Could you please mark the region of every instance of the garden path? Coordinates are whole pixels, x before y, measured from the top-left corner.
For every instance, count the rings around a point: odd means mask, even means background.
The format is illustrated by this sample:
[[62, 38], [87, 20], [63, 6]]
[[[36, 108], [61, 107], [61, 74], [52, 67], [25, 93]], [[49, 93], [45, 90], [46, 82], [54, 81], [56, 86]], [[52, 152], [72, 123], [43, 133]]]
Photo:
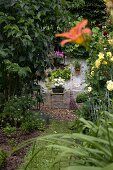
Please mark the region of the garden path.
[[81, 92], [85, 90], [85, 85], [86, 87], [85, 80], [85, 75], [88, 68], [87, 69], [87, 64], [85, 59], [77, 59], [80, 61], [81, 65], [81, 69], [80, 74], [76, 74], [74, 69], [73, 64], [71, 64], [69, 63], [73, 63], [75, 61], [71, 59], [69, 60], [68, 58], [66, 61], [66, 65], [67, 64], [70, 64], [71, 69], [71, 71], [72, 75], [70, 80], [65, 83], [65, 91], [63, 96], [61, 95], [51, 95], [51, 91], [47, 89], [46, 85], [45, 87], [45, 82], [39, 82], [39, 84], [43, 87], [44, 91], [43, 98], [44, 96], [44, 103], [43, 110], [44, 108], [55, 109], [67, 109], [72, 110], [77, 107], [76, 100], [76, 96]]

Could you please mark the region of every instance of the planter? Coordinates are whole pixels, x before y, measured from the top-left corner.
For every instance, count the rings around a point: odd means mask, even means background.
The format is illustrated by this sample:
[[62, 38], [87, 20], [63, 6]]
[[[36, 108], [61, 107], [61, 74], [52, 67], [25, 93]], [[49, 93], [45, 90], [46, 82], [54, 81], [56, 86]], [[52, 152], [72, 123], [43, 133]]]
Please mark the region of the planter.
[[75, 69], [75, 72], [78, 76], [80, 73], [80, 69]]
[[55, 93], [63, 93], [64, 92], [64, 88], [62, 87], [54, 87], [53, 89], [52, 87], [52, 92]]

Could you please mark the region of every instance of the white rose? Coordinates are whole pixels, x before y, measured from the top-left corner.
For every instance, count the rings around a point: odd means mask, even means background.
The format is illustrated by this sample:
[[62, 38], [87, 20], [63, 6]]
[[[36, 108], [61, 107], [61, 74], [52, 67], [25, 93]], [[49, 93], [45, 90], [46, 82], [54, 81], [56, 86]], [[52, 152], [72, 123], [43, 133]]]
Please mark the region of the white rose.
[[88, 92], [91, 92], [92, 91], [92, 87], [88, 87]]
[[111, 91], [113, 90], [113, 83], [110, 79], [108, 82], [107, 80], [107, 88], [110, 92]]

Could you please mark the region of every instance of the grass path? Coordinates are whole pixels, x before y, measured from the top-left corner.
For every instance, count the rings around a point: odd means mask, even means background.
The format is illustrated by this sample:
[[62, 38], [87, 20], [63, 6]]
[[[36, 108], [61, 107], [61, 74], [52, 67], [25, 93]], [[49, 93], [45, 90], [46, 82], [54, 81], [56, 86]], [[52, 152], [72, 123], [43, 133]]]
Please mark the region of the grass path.
[[[51, 166], [55, 159], [58, 153], [57, 151], [49, 149], [45, 147], [47, 145], [48, 141], [36, 141], [36, 142], [28, 154], [25, 159], [25, 163], [21, 166], [22, 167], [18, 169], [21, 170], [53, 170], [53, 166], [52, 168]], [[42, 136], [54, 134], [61, 133], [71, 133], [71, 132], [68, 127], [68, 123], [64, 121], [60, 121], [54, 120], [56, 121], [52, 121], [48, 129], [46, 129], [44, 133], [43, 132]], [[59, 170], [59, 165], [56, 165], [54, 168], [54, 170]]]

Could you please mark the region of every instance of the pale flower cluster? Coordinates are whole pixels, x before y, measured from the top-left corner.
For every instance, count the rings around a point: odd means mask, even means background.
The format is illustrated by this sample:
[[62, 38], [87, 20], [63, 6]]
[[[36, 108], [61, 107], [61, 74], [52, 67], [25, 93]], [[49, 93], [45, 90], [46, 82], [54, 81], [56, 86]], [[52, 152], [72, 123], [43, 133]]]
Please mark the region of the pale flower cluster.
[[92, 87], [89, 86], [88, 88], [88, 92], [91, 92], [92, 91]]
[[65, 80], [60, 77], [59, 78], [55, 78], [53, 81], [55, 87], [60, 87], [58, 86], [63, 87], [65, 84]]
[[111, 91], [113, 90], [113, 81], [112, 80], [108, 80], [110, 81], [107, 81], [106, 85], [107, 83], [107, 88], [110, 92]]
[[104, 54], [101, 52], [99, 52], [98, 57], [99, 57], [95, 62], [95, 67], [98, 69], [99, 68], [101, 64], [107, 64], [106, 60], [105, 62]]
[[113, 57], [111, 52], [107, 52], [107, 56], [112, 63], [113, 61]]
[[[94, 65], [91, 70], [91, 76], [95, 75], [94, 74], [94, 70], [95, 68], [98, 69], [99, 69], [100, 65], [103, 64], [105, 65], [108, 64], [108, 60], [109, 62], [113, 62], [113, 57], [112, 53], [108, 51], [107, 53], [106, 51], [106, 57], [104, 53], [100, 52], [99, 51], [98, 58], [95, 62]], [[106, 60], [107, 60], [107, 61], [106, 62]]]
[[113, 39], [109, 39], [108, 42], [110, 45], [113, 45]]

